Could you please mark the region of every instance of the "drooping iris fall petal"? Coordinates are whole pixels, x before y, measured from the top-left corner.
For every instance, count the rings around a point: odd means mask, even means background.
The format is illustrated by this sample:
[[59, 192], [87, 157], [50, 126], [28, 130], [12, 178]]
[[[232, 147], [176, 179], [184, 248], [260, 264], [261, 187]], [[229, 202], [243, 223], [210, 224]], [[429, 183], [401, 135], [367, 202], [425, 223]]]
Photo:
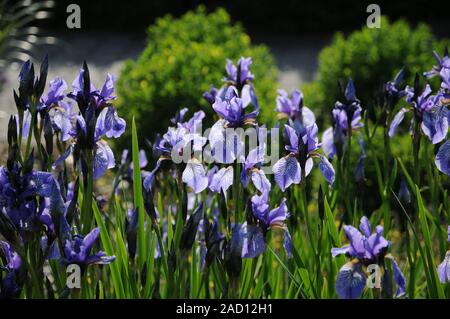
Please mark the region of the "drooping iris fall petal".
[[283, 192], [292, 184], [299, 184], [301, 180], [301, 168], [299, 163], [294, 157], [290, 156], [286, 156], [277, 161], [273, 167], [274, 177], [276, 182], [278, 186]]
[[336, 281], [336, 291], [340, 299], [356, 299], [361, 296], [366, 284], [366, 276], [362, 269], [361, 264], [352, 262], [347, 262], [339, 271]]
[[196, 194], [202, 192], [208, 185], [208, 179], [204, 168], [202, 164], [196, 159], [190, 159], [187, 164], [182, 176], [182, 181], [192, 188]]

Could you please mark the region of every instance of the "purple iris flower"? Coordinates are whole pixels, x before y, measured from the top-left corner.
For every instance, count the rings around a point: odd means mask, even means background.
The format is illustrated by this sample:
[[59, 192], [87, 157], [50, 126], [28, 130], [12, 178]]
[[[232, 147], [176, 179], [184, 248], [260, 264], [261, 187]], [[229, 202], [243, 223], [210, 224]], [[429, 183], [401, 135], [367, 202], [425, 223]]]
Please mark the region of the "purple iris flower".
[[[447, 251], [444, 259], [441, 264], [437, 267], [438, 276], [441, 283], [444, 284], [448, 282], [450, 282], [450, 251]], [[448, 235], [448, 242], [450, 242], [450, 226], [448, 226], [448, 231], [447, 229]]]
[[175, 125], [178, 123], [182, 123], [185, 116], [188, 111], [188, 108], [185, 107], [177, 111], [174, 117], [169, 120]]
[[186, 131], [183, 129], [172, 127], [171, 126], [168, 130], [158, 142], [155, 147], [157, 151], [161, 154], [168, 155], [168, 157], [173, 149], [179, 154], [180, 154], [183, 148], [187, 143], [185, 136], [186, 136]]
[[114, 155], [111, 149], [107, 143], [103, 140], [98, 140], [95, 147], [94, 170], [94, 179], [97, 179], [104, 175], [107, 169], [115, 168], [115, 162]]
[[[199, 132], [201, 128], [205, 113], [201, 111], [196, 112], [191, 118], [183, 122], [187, 109], [185, 108], [178, 112], [172, 121], [177, 127], [169, 127], [167, 132], [162, 137], [158, 137], [154, 144], [153, 150], [155, 155], [160, 157], [153, 170], [144, 177], [143, 183], [144, 187], [147, 191], [151, 189], [156, 174], [160, 168], [162, 161], [171, 159], [173, 155], [181, 156], [186, 155], [185, 152], [197, 152], [201, 151], [207, 140], [205, 137], [201, 136]], [[197, 193], [205, 189], [208, 185], [203, 166], [198, 160], [192, 158], [187, 165], [183, 173], [183, 181]], [[193, 148], [188, 148], [189, 145]]]
[[88, 266], [92, 264], [108, 264], [115, 260], [115, 256], [106, 256], [106, 253], [102, 251], [92, 254], [91, 251], [100, 234], [100, 227], [95, 228], [89, 233], [84, 237], [80, 235], [74, 235], [71, 240], [68, 239], [66, 240], [64, 249], [65, 255], [64, 263], [68, 265], [71, 264], [77, 264], [84, 269]]
[[184, 127], [179, 126], [177, 127], [170, 127], [155, 147], [158, 153], [170, 157], [173, 151], [177, 155], [182, 155], [185, 150], [186, 146], [192, 143], [193, 149], [195, 151], [200, 151], [206, 142], [206, 138], [203, 137], [196, 133], [191, 133]]
[[[192, 143], [193, 151], [201, 151], [207, 140], [199, 134], [205, 114], [203, 111], [195, 112], [191, 119], [184, 122], [177, 122], [175, 127], [169, 127], [167, 132], [163, 136], [155, 142], [154, 150], [156, 154], [168, 157], [170, 157], [174, 151], [175, 154], [182, 155], [186, 146]], [[173, 120], [178, 120], [182, 121], [186, 112], [183, 108]]]
[[[107, 169], [115, 168], [115, 160], [113, 152], [107, 143], [103, 138], [105, 137], [112, 138], [118, 138], [124, 133], [126, 125], [125, 120], [119, 117], [115, 108], [109, 106], [103, 108], [97, 117], [96, 122], [94, 136], [94, 178], [97, 179], [104, 175]], [[71, 110], [67, 110], [64, 115], [61, 115], [61, 121], [54, 122], [64, 128], [63, 135], [63, 139], [65, 134], [70, 134], [75, 140], [69, 148], [57, 159], [53, 165], [54, 168], [61, 163], [70, 155], [80, 139], [80, 136], [87, 136], [88, 133], [84, 117], [80, 115], [75, 116], [76, 122], [75, 128], [70, 128], [71, 119], [74, 115]]]
[[[91, 82], [89, 97], [84, 97], [88, 100], [94, 99], [97, 109], [98, 116], [95, 129], [96, 138], [100, 138], [102, 136], [117, 138], [122, 135], [125, 130], [126, 125], [125, 120], [117, 116], [117, 111], [109, 103], [116, 98], [114, 91], [115, 77], [109, 74], [108, 74], [100, 91], [95, 88]], [[83, 90], [84, 86], [84, 74], [85, 70], [81, 69], [77, 77], [73, 82], [73, 92], [67, 96], [76, 99], [78, 96], [86, 94]]]
[[[94, 171], [94, 178], [97, 179], [104, 175], [107, 170], [115, 167], [115, 160], [113, 152], [106, 141], [102, 139], [103, 135], [109, 134], [110, 136], [114, 136], [115, 133], [117, 137], [118, 136], [117, 132], [108, 125], [104, 125], [104, 121], [99, 117], [97, 121], [96, 132], [95, 130], [94, 161], [93, 165]], [[54, 168], [63, 162], [72, 153], [77, 142], [75, 141], [55, 162], [52, 167]], [[77, 117], [77, 126], [81, 132], [77, 132], [74, 136], [78, 136], [79, 133], [86, 135], [87, 131], [86, 125], [83, 117], [79, 115]], [[124, 128], [120, 131], [123, 132]], [[108, 109], [105, 108], [104, 111]]]
[[435, 163], [438, 169], [443, 173], [450, 176], [450, 140], [448, 140], [440, 146], [435, 158]]
[[327, 129], [322, 136], [322, 148], [329, 159], [332, 160], [339, 150], [342, 154], [342, 148], [345, 147], [347, 138], [350, 132], [358, 129], [363, 126], [361, 121], [362, 117], [361, 118], [362, 109], [360, 103], [355, 94], [355, 88], [351, 79], [350, 79], [346, 88], [345, 93], [346, 102], [344, 103], [337, 101], [332, 112], [332, 118], [333, 126]]
[[[54, 128], [61, 131], [63, 141], [67, 141], [70, 135], [75, 140], [69, 146], [63, 154], [57, 159], [53, 165], [54, 168], [65, 160], [74, 150], [76, 155], [87, 150], [91, 152], [92, 147], [94, 152], [94, 178], [97, 179], [103, 175], [107, 169], [115, 167], [115, 162], [114, 155], [111, 149], [103, 138], [118, 138], [124, 133], [126, 126], [125, 120], [119, 117], [116, 110], [109, 102], [115, 99], [114, 88], [115, 79], [113, 75], [108, 74], [101, 90], [97, 90], [93, 84], [89, 80], [87, 64], [85, 64], [75, 79], [72, 84], [73, 91], [67, 96], [77, 102], [82, 115], [76, 115], [71, 103], [60, 102], [61, 107], [56, 109], [50, 114]], [[85, 81], [89, 81], [90, 87], [85, 88]], [[86, 123], [90, 124], [88, 128]]]
[[218, 193], [222, 192], [225, 194], [228, 188], [233, 184], [234, 172], [233, 168], [232, 166], [228, 166], [220, 169], [213, 175], [209, 183], [209, 189], [214, 192]]
[[95, 131], [95, 138], [98, 139], [104, 136], [111, 138], [118, 138], [125, 132], [126, 124], [125, 120], [119, 117], [115, 108], [111, 107], [105, 107], [100, 113], [97, 119]]
[[415, 91], [413, 87], [409, 86], [408, 85], [405, 89], [406, 93], [406, 97], [405, 98], [406, 102], [410, 104], [416, 109], [421, 112], [427, 112], [431, 110], [436, 104], [436, 102], [437, 102], [435, 98], [436, 96], [431, 95], [432, 91], [432, 90], [429, 84], [427, 84], [424, 89], [417, 98], [416, 102], [414, 98], [416, 92]]
[[344, 227], [344, 231], [348, 240], [350, 241], [350, 244], [341, 248], [333, 248], [332, 253], [333, 257], [342, 254], [346, 254], [359, 259], [368, 263], [374, 262], [379, 256], [383, 256], [391, 244], [383, 237], [383, 226], [377, 226], [375, 234], [371, 234], [371, 227], [367, 218], [364, 216], [361, 220], [359, 230], [352, 226], [346, 225]]
[[192, 134], [201, 132], [202, 122], [206, 115], [203, 111], [199, 111], [194, 113], [192, 117], [188, 120], [184, 122], [180, 121], [181, 122], [177, 122], [178, 127], [180, 127], [185, 128], [188, 132]]
[[284, 230], [284, 245], [288, 258], [290, 258], [292, 254], [292, 241], [289, 231], [285, 222], [289, 216], [288, 209], [286, 203], [286, 199], [283, 199], [279, 206], [271, 210], [269, 208], [268, 193], [266, 192], [260, 195], [254, 195], [251, 200], [253, 216], [257, 223], [251, 223], [247, 222], [242, 225], [240, 230], [240, 234], [242, 237], [242, 258], [255, 258], [265, 251], [266, 247], [265, 236], [270, 229], [277, 228]]
[[[69, 182], [66, 194], [63, 199], [60, 184], [53, 178], [51, 186], [50, 196], [43, 201], [39, 209], [38, 216], [41, 223], [46, 226], [46, 233], [52, 236], [57, 236], [62, 239], [64, 239], [69, 236], [70, 228], [69, 222], [67, 218], [67, 213], [71, 204], [77, 200], [74, 196], [74, 184]], [[59, 255], [59, 247], [51, 247], [51, 253]], [[57, 244], [55, 242], [48, 244]]]
[[241, 156], [242, 168], [240, 179], [243, 185], [246, 187], [248, 186], [250, 180], [251, 180], [256, 189], [262, 193], [267, 192], [271, 189], [271, 183], [267, 178], [263, 170], [258, 167], [264, 162], [265, 150], [265, 146], [260, 146], [250, 151], [246, 158], [243, 156]]
[[56, 104], [57, 105], [64, 99], [65, 95], [64, 91], [67, 89], [67, 85], [63, 78], [59, 77], [54, 78], [49, 84], [49, 88], [46, 94], [41, 97], [41, 104], [40, 109], [47, 109]]
[[320, 155], [317, 151], [320, 147], [318, 140], [318, 126], [314, 123], [306, 128], [296, 122], [291, 121], [291, 125], [285, 125], [285, 134], [287, 138], [287, 144], [284, 148], [291, 153], [277, 161], [273, 167], [274, 177], [277, 184], [283, 192], [292, 184], [300, 184], [302, 176], [307, 177], [314, 166], [313, 158], [319, 158], [319, 168], [325, 178], [331, 186], [334, 182], [335, 175], [333, 167], [326, 157]]
[[367, 266], [371, 264], [379, 264], [384, 265], [382, 261], [386, 258], [391, 260], [394, 277], [397, 287], [396, 297], [404, 295], [405, 291], [406, 281], [398, 265], [392, 256], [388, 255], [387, 251], [390, 246], [390, 242], [383, 237], [383, 227], [379, 225], [375, 228], [375, 233], [372, 233], [371, 226], [367, 217], [363, 216], [360, 221], [359, 230], [352, 226], [346, 225], [344, 227], [345, 234], [350, 243], [340, 248], [332, 248], [331, 252], [333, 257], [343, 254], [356, 259], [346, 264], [340, 270], [336, 282], [336, 289], [339, 297], [345, 299], [359, 298], [363, 291], [366, 280], [366, 276], [362, 269], [363, 266]]
[[427, 84], [422, 93], [415, 99], [415, 93], [413, 88], [409, 86], [406, 87], [406, 101], [412, 105], [413, 109], [402, 108], [395, 116], [390, 126], [389, 132], [389, 136], [393, 137], [398, 126], [403, 120], [406, 113], [413, 110], [421, 116], [421, 127], [422, 131], [429, 139], [433, 144], [437, 144], [446, 138], [449, 125], [449, 113], [447, 107], [441, 104], [442, 96], [443, 98], [442, 92], [432, 96], [432, 93], [431, 87]]
[[404, 89], [400, 89], [400, 85], [404, 78], [405, 74], [405, 70], [403, 67], [397, 74], [393, 80], [386, 83], [385, 86], [385, 91], [390, 98], [395, 102], [399, 101], [398, 100], [406, 95], [406, 91]]
[[423, 74], [428, 78], [432, 78], [432, 77], [441, 75], [441, 72], [446, 69], [450, 71], [450, 58], [448, 53], [448, 49], [446, 48], [442, 60], [439, 56], [436, 51], [433, 51], [434, 56], [438, 63], [438, 65], [437, 66], [433, 66], [432, 70], [428, 71]]
[[193, 189], [194, 193], [199, 193], [206, 189], [208, 185], [208, 179], [204, 168], [202, 164], [199, 160], [193, 158], [186, 163], [186, 167], [182, 175], [182, 181], [188, 185], [189, 187]]
[[449, 124], [450, 112], [446, 106], [437, 104], [434, 108], [427, 112], [423, 113], [423, 120], [421, 124], [421, 128], [423, 133], [428, 137], [432, 144], [436, 144], [442, 141], [446, 138], [448, 132]]
[[[116, 98], [114, 90], [116, 79], [113, 75], [107, 74], [106, 78], [101, 90], [99, 90], [90, 82], [90, 92], [84, 92], [84, 69], [80, 69], [79, 73], [72, 83], [73, 91], [67, 96], [75, 100], [79, 99], [81, 97], [87, 101], [94, 100], [98, 110], [102, 108], [102, 107], [107, 106], [110, 102]], [[88, 96], [84, 96], [88, 93]]]
[[255, 124], [255, 119], [258, 114], [258, 110], [257, 105], [254, 105], [254, 109], [251, 113], [245, 114], [245, 106], [243, 99], [239, 97], [236, 91], [236, 87], [230, 86], [229, 85], [223, 98], [217, 95], [215, 98], [215, 102], [212, 105], [213, 109], [220, 117], [226, 121], [226, 127], [240, 127], [246, 124]]
[[235, 130], [231, 128], [227, 128], [227, 121], [223, 120], [219, 120], [212, 126], [208, 136], [209, 144], [211, 151], [212, 158], [218, 163], [223, 163], [228, 164], [232, 163], [242, 155], [244, 149], [244, 145], [239, 135]]
[[5, 258], [7, 264], [3, 267], [0, 267], [0, 271], [2, 270], [6, 272], [6, 274], [2, 281], [0, 285], [1, 288], [0, 293], [0, 298], [13, 298], [17, 297], [20, 293], [20, 289], [17, 281], [22, 264], [22, 261], [19, 255], [13, 249], [10, 244], [5, 241], [1, 241], [0, 246], [1, 252]]
[[338, 296], [341, 299], [355, 299], [359, 298], [362, 294], [366, 285], [366, 275], [363, 270], [362, 265], [358, 262], [350, 261], [341, 267], [337, 276], [335, 285]]
[[189, 110], [187, 109], [189, 108], [181, 108], [175, 115], [175, 117], [171, 118], [171, 122], [178, 127], [184, 128], [185, 129], [190, 133], [199, 133], [201, 130], [202, 122], [206, 115], [203, 111], [199, 111], [194, 113], [192, 117], [186, 121], [184, 121], [185, 116]]
[[[350, 79], [344, 92], [345, 102], [337, 101], [335, 105], [335, 110], [341, 110], [345, 112], [340, 114], [337, 117], [338, 122], [342, 128], [347, 130], [350, 128], [354, 129], [362, 126], [362, 123], [360, 123], [361, 117], [361, 107], [359, 99], [356, 97], [356, 93], [354, 85], [352, 79]], [[348, 124], [344, 124], [344, 120], [346, 120]]]
[[244, 58], [246, 57], [241, 57], [238, 61], [237, 66], [233, 64], [233, 62], [228, 59], [226, 64], [225, 69], [227, 73], [225, 80], [231, 82], [235, 85], [242, 87], [245, 84], [253, 80], [254, 77], [250, 70], [250, 67], [252, 63], [252, 59], [250, 57]]
[[[24, 111], [23, 115], [22, 134], [22, 138], [25, 139], [27, 138], [30, 130], [31, 120], [31, 113], [28, 109]], [[15, 117], [17, 125], [17, 134], [19, 134], [19, 115], [17, 114], [16, 113]]]
[[37, 196], [46, 197], [50, 197], [51, 193], [51, 187], [53, 179], [51, 173], [38, 171], [25, 172], [17, 163], [10, 172], [6, 167], [0, 167], [0, 209], [4, 211], [18, 229], [22, 231], [31, 230], [31, 226], [35, 224], [37, 204], [34, 198]]
[[[85, 70], [84, 69], [80, 69], [78, 74], [72, 83], [72, 87], [73, 89], [71, 93], [74, 96], [85, 93], [84, 92], [84, 74]], [[91, 82], [90, 85], [89, 93], [93, 93], [98, 91], [97, 90], [93, 84]]]
[[300, 91], [296, 90], [292, 90], [290, 98], [285, 90], [280, 89], [278, 92], [279, 94], [276, 100], [277, 105], [276, 108], [280, 118], [285, 118], [283, 117], [294, 119], [299, 118], [305, 126], [309, 126], [316, 122], [315, 116], [313, 112], [307, 107], [303, 105], [303, 95]]
[[61, 132], [61, 140], [64, 142], [68, 140], [71, 137], [75, 135], [75, 129], [74, 124], [77, 116], [77, 112], [74, 107], [72, 101], [60, 101], [57, 107], [52, 107], [49, 111], [51, 121], [53, 128], [56, 132]]
[[222, 89], [218, 91], [215, 87], [211, 87], [210, 90], [211, 91], [208, 91], [203, 94], [203, 98], [211, 105], [214, 104], [216, 97], [217, 96], [219, 95], [220, 96], [223, 91], [223, 89]]
[[0, 241], [0, 246], [5, 257], [6, 261], [6, 263], [5, 268], [9, 270], [10, 271], [17, 271], [21, 268], [22, 264], [22, 261], [19, 255], [14, 251], [10, 245], [10, 244], [5, 241]]

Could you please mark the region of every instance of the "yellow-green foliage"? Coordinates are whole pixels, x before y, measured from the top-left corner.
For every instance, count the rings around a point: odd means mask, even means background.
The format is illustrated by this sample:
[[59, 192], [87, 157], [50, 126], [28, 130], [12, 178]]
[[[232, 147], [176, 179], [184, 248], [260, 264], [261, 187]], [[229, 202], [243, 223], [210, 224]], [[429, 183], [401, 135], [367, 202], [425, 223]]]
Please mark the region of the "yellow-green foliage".
[[196, 11], [187, 13], [178, 19], [168, 16], [159, 19], [148, 30], [148, 45], [136, 61], [127, 61], [118, 81], [119, 112], [129, 121], [135, 115], [140, 136], [150, 138], [156, 133], [165, 132], [170, 119], [179, 108], [188, 106], [191, 112], [202, 109], [209, 115], [213, 114], [211, 108], [201, 95], [212, 86], [220, 87], [225, 73], [224, 69], [227, 57], [235, 61], [242, 56], [251, 56], [254, 62], [251, 69], [255, 76], [255, 85], [261, 108], [261, 121], [268, 122], [273, 118], [276, 92], [276, 70], [273, 59], [268, 49], [262, 45], [252, 45], [249, 37], [239, 24], [232, 24], [226, 10], [220, 9], [208, 14], [204, 7], [199, 7]]
[[329, 114], [336, 100], [341, 96], [337, 83], [340, 78], [345, 83], [350, 76], [355, 84], [357, 96], [361, 99], [363, 108], [369, 106], [373, 101], [375, 92], [385, 82], [394, 77], [401, 67], [406, 66], [409, 71], [409, 82], [411, 83], [415, 72], [421, 73], [430, 69], [436, 62], [431, 51], [435, 50], [442, 56], [445, 46], [449, 44], [449, 40], [437, 41], [432, 34], [428, 26], [420, 23], [416, 28], [411, 28], [407, 22], [402, 20], [391, 23], [383, 16], [380, 29], [370, 29], [366, 27], [352, 33], [346, 37], [341, 33], [337, 33], [334, 37], [332, 44], [323, 49], [319, 56], [319, 66], [317, 80], [304, 86], [305, 101], [313, 108], [321, 121], [329, 119]]

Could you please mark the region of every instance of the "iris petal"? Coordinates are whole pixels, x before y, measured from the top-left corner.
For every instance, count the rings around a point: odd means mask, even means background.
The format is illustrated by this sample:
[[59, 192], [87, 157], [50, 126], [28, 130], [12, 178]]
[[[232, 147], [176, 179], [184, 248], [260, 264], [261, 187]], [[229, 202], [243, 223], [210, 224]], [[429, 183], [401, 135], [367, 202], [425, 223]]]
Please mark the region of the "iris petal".
[[254, 225], [243, 224], [241, 229], [243, 238], [242, 249], [242, 258], [254, 258], [258, 256], [266, 250], [266, 244], [264, 239], [264, 235], [260, 226]]
[[446, 255], [444, 259], [441, 264], [438, 265], [437, 270], [439, 281], [443, 284], [450, 282], [450, 251], [447, 251]]
[[115, 166], [115, 162], [114, 155], [111, 149], [105, 141], [100, 140], [96, 144], [94, 163], [94, 178], [97, 179], [101, 177], [105, 173], [107, 169], [113, 168]]
[[274, 177], [276, 182], [280, 189], [284, 192], [286, 188], [287, 188], [292, 184], [299, 184], [301, 179], [301, 170], [300, 165], [296, 159], [292, 156], [284, 157], [277, 161], [273, 167]]
[[203, 165], [196, 159], [190, 159], [187, 164], [182, 176], [182, 181], [192, 188], [196, 194], [202, 192], [208, 185], [208, 179], [205, 172]]
[[395, 134], [395, 132], [400, 123], [403, 121], [405, 113], [409, 111], [403, 107], [395, 116], [392, 122], [391, 123], [389, 130], [389, 136], [392, 138]]
[[396, 297], [400, 297], [404, 295], [406, 292], [406, 280], [398, 264], [395, 259], [392, 256], [388, 255], [386, 257], [391, 260], [393, 273], [394, 277], [394, 280], [397, 286]]
[[101, 112], [97, 119], [96, 127], [95, 132], [96, 140], [104, 136], [110, 138], [114, 137], [115, 139], [119, 137], [124, 133], [126, 126], [125, 120], [119, 117], [116, 110], [112, 107], [105, 107]]
[[450, 140], [448, 140], [443, 144], [441, 145], [435, 158], [435, 163], [437, 167], [441, 172], [445, 174], [450, 175]]
[[213, 192], [217, 192], [218, 193], [221, 191], [226, 192], [229, 187], [233, 184], [233, 173], [234, 171], [232, 166], [228, 166], [230, 167], [220, 169], [213, 177], [209, 187]]
[[424, 133], [430, 140], [432, 144], [436, 144], [444, 140], [447, 135], [449, 126], [448, 121], [448, 111], [446, 107], [439, 107], [432, 111], [423, 113], [423, 121], [421, 125], [422, 130]]
[[333, 129], [334, 128], [330, 127], [323, 133], [322, 138], [322, 148], [327, 157], [331, 160], [332, 160], [336, 153], [336, 149], [334, 143], [334, 138]]
[[325, 179], [330, 185], [331, 186], [333, 185], [335, 178], [335, 172], [333, 167], [326, 157], [322, 156], [320, 156], [319, 163], [318, 165], [321, 172]]
[[336, 291], [340, 299], [355, 299], [359, 298], [362, 294], [366, 283], [366, 276], [362, 270], [361, 266], [362, 265], [358, 263], [348, 262], [340, 269], [336, 279]]

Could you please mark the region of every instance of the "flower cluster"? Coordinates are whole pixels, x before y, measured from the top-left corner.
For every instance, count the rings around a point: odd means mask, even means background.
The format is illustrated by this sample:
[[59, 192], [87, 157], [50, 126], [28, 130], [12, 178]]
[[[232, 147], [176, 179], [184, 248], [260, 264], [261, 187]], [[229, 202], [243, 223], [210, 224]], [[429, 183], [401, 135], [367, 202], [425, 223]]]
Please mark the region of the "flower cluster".
[[[406, 113], [411, 112], [415, 115], [411, 120], [410, 132], [414, 135], [414, 123], [420, 126], [422, 133], [429, 139], [432, 144], [438, 144], [442, 142], [435, 159], [435, 163], [438, 169], [445, 174], [450, 175], [450, 143], [447, 139], [450, 117], [450, 113], [448, 109], [450, 102], [450, 60], [447, 49], [442, 60], [436, 52], [434, 52], [438, 65], [434, 66], [432, 70], [424, 74], [428, 79], [439, 75], [441, 82], [440, 88], [434, 95], [430, 85], [426, 84], [423, 90], [420, 86], [418, 74], [416, 77], [414, 87], [408, 86], [400, 92], [405, 96], [405, 101], [412, 107], [408, 108], [404, 107], [400, 109], [393, 119], [389, 131], [390, 137], [393, 137], [397, 128], [403, 120]], [[391, 94], [399, 94], [394, 91]]]
[[[174, 116], [166, 132], [140, 149], [134, 126], [132, 152], [124, 150], [115, 174], [110, 198], [96, 197], [95, 182], [116, 166], [116, 158], [107, 140], [121, 137], [127, 126], [113, 105], [115, 78], [108, 74], [100, 90], [91, 83], [86, 62], [73, 82], [70, 92], [64, 79], [58, 77], [50, 81], [46, 90], [48, 60], [44, 59], [37, 77], [32, 62], [24, 62], [19, 77], [19, 89], [13, 92], [18, 114], [11, 117], [8, 124], [8, 155], [6, 166], [0, 166], [0, 298], [53, 296], [104, 295], [112, 290], [119, 297], [125, 297], [127, 293], [140, 298], [172, 293], [175, 298], [185, 295], [191, 297], [218, 295], [225, 297], [246, 296], [257, 290], [261, 296], [272, 296], [272, 280], [281, 287], [284, 283], [269, 276], [276, 260], [293, 281], [286, 289], [294, 295], [318, 297], [324, 294], [334, 295], [332, 290], [322, 288], [335, 286], [338, 298], [360, 298], [375, 274], [375, 296], [400, 298], [406, 296], [406, 280], [398, 263], [390, 253], [391, 243], [385, 237], [391, 236], [391, 198], [388, 191], [400, 181], [399, 203], [412, 208], [412, 197], [417, 196], [419, 214], [423, 213], [419, 199], [420, 193], [430, 194], [437, 216], [448, 206], [444, 187], [432, 185], [420, 187], [419, 139], [424, 134], [438, 149], [435, 160], [438, 170], [450, 176], [450, 143], [448, 136], [450, 84], [450, 62], [447, 51], [442, 59], [435, 53], [438, 64], [425, 77], [440, 76], [441, 88], [433, 94], [430, 85], [421, 86], [418, 75], [413, 86], [402, 87], [405, 69], [383, 87], [383, 113], [374, 123], [356, 95], [355, 86], [351, 78], [331, 111], [332, 126], [324, 131], [319, 142], [319, 129], [314, 112], [306, 106], [301, 92], [280, 90], [276, 99], [277, 125], [270, 133], [271, 143], [267, 142], [268, 128], [258, 122], [259, 105], [251, 69], [252, 58], [241, 57], [237, 62], [227, 61], [222, 86], [217, 89], [213, 87], [203, 95], [214, 114], [214, 124], [203, 133], [204, 111], [198, 111], [188, 116], [189, 108], [182, 108]], [[390, 155], [390, 140], [407, 113], [413, 113], [411, 128], [417, 173], [414, 181], [400, 160]], [[371, 217], [373, 222], [382, 223], [373, 229], [367, 217], [362, 217], [358, 228], [351, 226], [366, 208], [358, 194], [366, 185], [364, 164], [368, 154], [374, 163], [382, 204]], [[68, 265], [78, 265], [88, 288], [71, 290], [59, 272]], [[384, 124], [385, 153], [382, 157], [383, 170], [372, 148], [376, 127]], [[315, 163], [321, 173], [317, 205], [309, 205], [308, 196], [316, 190], [309, 183]], [[450, 281], [450, 251], [436, 270], [441, 284]], [[102, 265], [115, 261], [114, 249], [119, 258], [111, 267], [112, 285], [103, 281]], [[341, 234], [341, 225], [349, 244], [329, 250], [327, 238], [337, 243]], [[342, 254], [351, 260], [341, 267], [336, 279], [322, 276], [324, 272], [333, 273], [343, 259]], [[354, 164], [353, 137], [357, 138], [359, 158]], [[404, 99], [404, 106], [395, 116], [391, 112]], [[432, 177], [439, 173], [431, 164], [427, 173]], [[402, 175], [397, 179], [397, 163], [401, 165]], [[153, 151], [153, 158], [147, 158], [147, 147]], [[268, 151], [276, 156], [270, 164]], [[282, 133], [282, 141], [277, 140], [278, 128]], [[409, 192], [414, 183], [418, 184], [415, 192]], [[366, 141], [371, 152], [366, 154]]]
[[[17, 116], [11, 116], [8, 127], [8, 165], [0, 167], [0, 233], [5, 240], [1, 242], [1, 251], [7, 263], [1, 269], [6, 272], [1, 283], [1, 297], [17, 297], [31, 275], [32, 280], [44, 280], [44, 263], [55, 259], [64, 264], [78, 264], [84, 271], [88, 265], [96, 263], [106, 264], [114, 260], [114, 256], [108, 256], [103, 252], [92, 253], [93, 247], [99, 235], [99, 227], [84, 236], [77, 231], [79, 230], [86, 234], [91, 224], [83, 222], [77, 206], [79, 183], [70, 181], [65, 170], [59, 173], [54, 169], [65, 161], [71, 152], [75, 155], [75, 167], [81, 168], [76, 174], [83, 177], [86, 188], [90, 176], [96, 178], [102, 176], [107, 169], [115, 166], [114, 155], [103, 137], [118, 137], [125, 131], [125, 121], [118, 117], [117, 113], [110, 103], [114, 98], [114, 78], [109, 74], [102, 89], [98, 90], [90, 84], [88, 69], [86, 63], [73, 83], [73, 91], [66, 95], [67, 84], [60, 76], [52, 80], [45, 92], [48, 64], [46, 57], [41, 66], [39, 76], [35, 76], [33, 64], [29, 61], [25, 62], [20, 71], [18, 92], [14, 91], [14, 97], [18, 112]], [[56, 160], [55, 143], [60, 153]], [[23, 258], [29, 258], [33, 256], [30, 262], [25, 263]], [[75, 110], [73, 101], [77, 102], [79, 111]], [[86, 203], [93, 194], [87, 192]], [[41, 170], [35, 169], [36, 163], [40, 163]], [[34, 136], [36, 149], [31, 145]]]
[[391, 243], [383, 237], [383, 227], [378, 225], [373, 234], [367, 217], [363, 216], [359, 226], [359, 230], [352, 226], [348, 225], [344, 225], [344, 231], [350, 244], [339, 248], [333, 248], [331, 251], [333, 257], [344, 254], [354, 259], [343, 266], [340, 270], [336, 280], [336, 290], [340, 298], [349, 299], [358, 298], [361, 296], [366, 285], [366, 275], [363, 268], [373, 264], [380, 266], [383, 271], [383, 278], [380, 282], [389, 282], [388, 276], [389, 276], [386, 260], [390, 260], [393, 272], [394, 280], [397, 285], [396, 297], [399, 297], [405, 294], [406, 280], [397, 263], [393, 257], [386, 253]]
[[356, 98], [355, 88], [352, 80], [350, 79], [345, 90], [344, 94], [346, 102], [344, 103], [337, 101], [332, 112], [332, 122], [333, 126], [329, 128], [323, 133], [322, 140], [322, 146], [325, 153], [329, 159], [333, 159], [336, 154], [338, 157], [342, 156], [347, 140], [348, 136], [351, 136], [353, 132], [358, 130], [362, 126], [361, 119], [362, 107], [361, 109], [360, 101]]
[[[144, 178], [143, 186], [150, 192], [156, 180], [155, 176], [164, 167], [163, 162], [170, 162], [174, 171], [180, 171], [180, 179], [187, 187], [189, 199], [206, 191], [208, 202], [212, 202], [215, 195], [219, 196], [219, 205], [213, 209], [218, 212], [223, 202], [228, 196], [231, 187], [235, 208], [234, 222], [226, 226], [232, 237], [227, 240], [220, 231], [219, 218], [215, 217], [212, 223], [203, 219], [197, 223], [198, 216], [194, 213], [187, 217], [185, 228], [194, 229], [198, 226], [198, 238], [204, 265], [209, 265], [215, 256], [222, 256], [222, 263], [229, 265], [233, 263], [229, 261], [243, 258], [255, 258], [265, 250], [267, 233], [270, 229], [279, 228], [285, 230], [285, 246], [289, 257], [291, 253], [291, 240], [285, 221], [289, 215], [285, 200], [275, 209], [269, 211], [269, 195], [272, 185], [263, 168], [267, 149], [264, 139], [259, 136], [265, 129], [257, 124], [258, 102], [252, 82], [254, 78], [249, 68], [252, 62], [250, 58], [240, 58], [236, 66], [229, 60], [225, 68], [227, 75], [224, 80], [224, 85], [218, 90], [214, 88], [203, 95], [219, 118], [204, 137], [199, 133], [205, 115], [202, 111], [196, 112], [188, 121], [184, 120], [187, 109], [180, 110], [172, 120], [174, 127], [169, 127], [168, 131], [154, 143], [154, 154], [159, 158], [153, 171]], [[245, 145], [239, 130], [247, 127], [255, 128], [258, 144], [245, 153]], [[238, 208], [239, 202], [245, 202], [245, 198], [236, 198], [241, 194], [253, 191], [257, 193], [249, 199], [247, 218], [246, 222], [237, 219], [241, 212]], [[188, 156], [186, 163], [176, 163], [175, 156]], [[235, 193], [242, 188], [248, 192]], [[215, 165], [208, 165], [208, 160]], [[314, 115], [310, 112], [314, 120]]]

